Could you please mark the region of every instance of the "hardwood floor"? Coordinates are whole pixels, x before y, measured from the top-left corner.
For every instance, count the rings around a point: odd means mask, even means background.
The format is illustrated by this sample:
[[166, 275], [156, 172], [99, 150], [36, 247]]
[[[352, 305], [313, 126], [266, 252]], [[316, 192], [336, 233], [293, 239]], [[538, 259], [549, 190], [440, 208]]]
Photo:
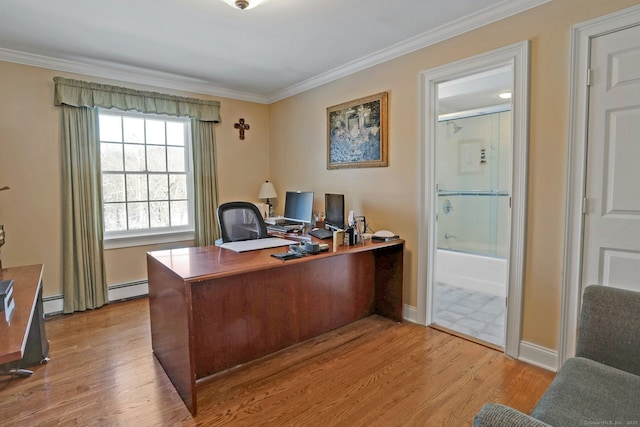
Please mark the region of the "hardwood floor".
[[148, 300], [143, 298], [113, 304], [97, 310], [47, 318], [46, 328], [51, 347], [49, 364], [34, 367], [34, 374], [28, 378], [0, 377], [0, 425], [51, 425], [158, 426], [162, 425], [205, 426], [455, 426], [470, 425], [473, 417], [485, 402], [496, 401], [529, 412], [555, 374], [511, 359], [497, 351], [436, 330], [408, 323], [399, 323], [377, 316], [367, 318], [246, 365], [239, 366], [198, 383], [198, 415], [193, 419], [152, 353], [149, 328]]

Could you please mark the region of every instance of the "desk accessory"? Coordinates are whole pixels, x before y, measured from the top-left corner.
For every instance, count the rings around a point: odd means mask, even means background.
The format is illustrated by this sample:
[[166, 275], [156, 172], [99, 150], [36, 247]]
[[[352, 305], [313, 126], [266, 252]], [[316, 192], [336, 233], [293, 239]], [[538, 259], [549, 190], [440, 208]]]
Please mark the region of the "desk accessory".
[[305, 252], [313, 254], [319, 253], [320, 251], [320, 246], [318, 243], [310, 242], [306, 242], [303, 247]]
[[338, 246], [344, 245], [344, 240], [345, 234], [344, 230], [337, 230], [333, 232], [333, 250], [336, 251]]
[[387, 241], [394, 240], [399, 238], [399, 236], [388, 230], [379, 230], [372, 236], [372, 240], [377, 241]]
[[308, 234], [319, 239], [327, 239], [332, 237], [333, 236], [333, 232], [325, 228], [319, 228], [315, 229], [312, 229]]
[[15, 301], [12, 296], [6, 299], [5, 298], [4, 306], [5, 320], [8, 324], [9, 323], [13, 312], [15, 308]]
[[14, 281], [12, 279], [0, 281], [0, 310], [4, 311], [6, 321], [9, 322], [12, 314], [15, 307], [15, 301], [13, 297], [13, 285]]
[[306, 252], [303, 247], [297, 244], [291, 244], [289, 247], [290, 251], [288, 252], [291, 252], [302, 255], [302, 256], [306, 255]]
[[304, 242], [306, 243], [295, 244], [291, 244], [289, 248], [290, 248], [290, 252], [292, 252], [303, 255], [311, 254], [314, 255], [329, 249], [329, 244], [321, 244], [314, 242]]
[[346, 231], [347, 239], [347, 243], [351, 246], [357, 244], [359, 240], [360, 242], [360, 237], [358, 233], [358, 230], [355, 225], [354, 226], [347, 229]]
[[3, 304], [0, 304], [0, 311], [6, 308], [5, 302], [9, 300], [12, 296], [13, 290], [13, 285], [14, 281], [11, 279], [5, 280], [0, 281], [0, 302]]
[[294, 252], [288, 251], [290, 252], [281, 253], [271, 254], [272, 257], [285, 261], [291, 259], [300, 258], [305, 256], [305, 255], [301, 253]]

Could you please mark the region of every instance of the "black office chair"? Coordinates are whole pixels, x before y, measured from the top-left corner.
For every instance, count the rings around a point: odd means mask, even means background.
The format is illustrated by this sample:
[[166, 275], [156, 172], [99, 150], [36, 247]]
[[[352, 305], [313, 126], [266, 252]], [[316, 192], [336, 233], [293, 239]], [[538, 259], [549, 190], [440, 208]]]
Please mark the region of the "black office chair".
[[267, 233], [267, 228], [262, 215], [256, 205], [250, 202], [244, 202], [237, 201], [220, 204], [217, 210], [218, 221], [220, 225], [223, 242], [227, 242], [257, 239], [269, 237]]

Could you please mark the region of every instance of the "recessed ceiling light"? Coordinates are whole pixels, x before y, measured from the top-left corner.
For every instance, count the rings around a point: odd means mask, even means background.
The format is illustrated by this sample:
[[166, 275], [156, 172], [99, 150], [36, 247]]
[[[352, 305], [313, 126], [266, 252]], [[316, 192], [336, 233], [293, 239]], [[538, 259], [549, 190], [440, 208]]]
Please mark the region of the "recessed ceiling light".
[[502, 99], [510, 99], [512, 97], [512, 93], [510, 92], [504, 92], [497, 95]]

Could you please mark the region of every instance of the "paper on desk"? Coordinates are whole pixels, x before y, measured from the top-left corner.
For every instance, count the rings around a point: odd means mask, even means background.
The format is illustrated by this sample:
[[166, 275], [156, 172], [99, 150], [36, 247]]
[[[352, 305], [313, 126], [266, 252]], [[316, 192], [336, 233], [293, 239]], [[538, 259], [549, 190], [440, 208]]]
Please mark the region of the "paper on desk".
[[223, 243], [220, 247], [223, 248], [232, 250], [236, 252], [241, 252], [271, 248], [283, 246], [287, 246], [291, 244], [299, 244], [296, 241], [274, 237], [258, 239]]

